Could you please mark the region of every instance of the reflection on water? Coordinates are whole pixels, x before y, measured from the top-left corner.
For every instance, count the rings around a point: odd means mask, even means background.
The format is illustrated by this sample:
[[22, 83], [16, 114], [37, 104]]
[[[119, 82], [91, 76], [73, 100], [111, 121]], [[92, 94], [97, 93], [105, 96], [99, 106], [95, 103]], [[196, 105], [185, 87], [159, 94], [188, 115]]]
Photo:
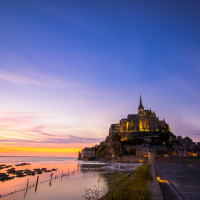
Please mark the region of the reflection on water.
[[[34, 187], [28, 189], [27, 191], [21, 192], [16, 193], [3, 198], [1, 199], [11, 200], [15, 199], [16, 200], [20, 200], [24, 199], [24, 194], [26, 193], [25, 199], [30, 200], [56, 200], [54, 199], [63, 200], [61, 199], [70, 200], [78, 200], [82, 199], [82, 196], [84, 193], [85, 188], [89, 188], [93, 187], [93, 185], [97, 183], [97, 180], [101, 177], [100, 173], [96, 173], [95, 172], [91, 173], [80, 173], [70, 177], [64, 177], [51, 182], [51, 186], [46, 182], [38, 185], [38, 188], [36, 192]], [[104, 186], [106, 185], [104, 179], [101, 179], [100, 185]]]
[[[49, 162], [47, 158], [44, 162], [39, 161], [35, 162], [31, 162], [31, 165], [27, 166], [21, 166], [17, 169], [23, 169], [27, 168], [29, 169], [40, 168], [44, 167], [48, 169], [53, 168], [58, 168], [58, 171], [51, 173], [47, 173], [39, 175], [28, 177], [29, 180], [27, 182], [27, 177], [20, 178], [16, 178], [12, 180], [0, 183], [0, 194], [4, 195], [11, 192], [14, 192], [12, 195], [8, 195], [1, 198], [3, 200], [21, 200], [25, 199], [30, 200], [46, 200], [44, 199], [53, 200], [57, 199], [60, 200], [64, 199], [75, 200], [80, 200], [85, 192], [85, 188], [93, 188], [94, 185], [96, 185], [98, 180], [100, 180], [99, 187], [103, 187], [107, 188], [106, 177], [108, 172], [117, 170], [120, 171], [124, 170], [129, 171], [135, 168], [141, 164], [111, 163], [90, 162], [78, 161], [74, 159], [64, 158], [59, 160], [53, 159]], [[22, 191], [14, 193], [16, 190], [22, 190]], [[27, 160], [24, 162], [28, 162]]]
[[[74, 160], [76, 159], [74, 158], [58, 158], [38, 157], [7, 157], [8, 162], [4, 162], [6, 161], [6, 157], [2, 157], [0, 158], [1, 164], [13, 165], [11, 166], [17, 169], [15, 170], [24, 170], [28, 169], [31, 170], [39, 168], [45, 168], [50, 169], [57, 168], [57, 171], [56, 171], [35, 175], [36, 176], [28, 176], [19, 178], [15, 178], [11, 180], [3, 182], [0, 182], [0, 193], [2, 196], [6, 194], [24, 189], [27, 187], [27, 179], [28, 181], [28, 185], [31, 186], [35, 184], [37, 180], [37, 176], [39, 175], [39, 179], [38, 182], [40, 183], [48, 180], [51, 178], [51, 174], [53, 173], [53, 177], [61, 176], [62, 173], [70, 173], [75, 170], [77, 170], [78, 162]], [[23, 162], [31, 163], [31, 165], [20, 166], [16, 166], [16, 164], [20, 163]], [[0, 170], [0, 173], [7, 173], [7, 168]], [[18, 162], [16, 161], [19, 160]]]

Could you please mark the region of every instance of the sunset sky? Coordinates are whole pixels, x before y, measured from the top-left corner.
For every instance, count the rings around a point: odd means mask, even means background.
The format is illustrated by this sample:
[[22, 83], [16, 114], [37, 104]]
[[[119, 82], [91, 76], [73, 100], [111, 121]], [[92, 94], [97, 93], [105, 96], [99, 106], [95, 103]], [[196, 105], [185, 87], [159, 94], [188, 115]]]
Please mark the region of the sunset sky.
[[77, 156], [77, 151], [86, 146], [91, 146], [104, 140], [107, 135], [111, 123], [116, 123], [121, 119], [132, 113], [137, 113], [140, 91], [142, 95], [144, 108], [155, 110], [160, 119], [165, 119], [174, 134], [191, 137], [195, 142], [200, 141], [200, 5], [200, 1], [176, 0], [151, 1], [147, 0], [130, 1], [76, 0], [71, 1], [31, 0], [22, 1], [0, 0], [0, 127], [0, 155], [22, 155]]

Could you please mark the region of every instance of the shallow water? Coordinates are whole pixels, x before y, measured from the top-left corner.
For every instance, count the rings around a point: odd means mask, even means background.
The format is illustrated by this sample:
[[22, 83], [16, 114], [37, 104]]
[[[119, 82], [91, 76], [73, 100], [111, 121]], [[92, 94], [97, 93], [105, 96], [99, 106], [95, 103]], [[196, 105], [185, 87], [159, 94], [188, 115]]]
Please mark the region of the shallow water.
[[42, 183], [38, 185], [37, 191], [35, 193], [35, 187], [29, 188], [26, 193], [26, 191], [23, 191], [1, 198], [3, 200], [21, 200], [25, 199], [30, 200], [57, 200], [55, 199], [62, 200], [78, 200], [82, 199], [82, 196], [85, 192], [85, 188], [91, 188], [94, 186], [93, 185], [97, 184], [97, 180], [100, 178], [101, 180], [100, 185], [102, 186], [106, 186], [105, 180], [101, 178], [101, 177], [100, 173], [97, 173], [93, 172], [91, 173], [84, 173], [76, 174], [73, 176], [66, 177], [60, 178], [51, 182], [51, 187], [49, 183], [49, 182]]
[[[106, 192], [107, 184], [106, 179], [107, 173], [110, 173], [112, 171], [128, 171], [133, 170], [141, 164], [128, 163], [109, 163], [81, 161], [77, 161], [76, 158], [72, 158], [38, 157], [0, 157], [0, 163], [16, 165], [18, 163], [26, 162], [32, 164], [18, 167], [15, 166], [16, 169], [27, 169], [42, 168], [44, 167], [48, 169], [58, 168], [58, 171], [54, 172], [51, 180], [50, 176], [51, 172], [49, 173], [44, 173], [39, 175], [39, 183], [35, 192], [35, 186], [36, 180], [38, 175], [33, 176], [29, 176], [21, 178], [16, 178], [10, 181], [0, 182], [0, 194], [5, 195], [9, 193], [14, 192], [13, 194], [5, 196], [0, 199], [5, 200], [20, 200], [24, 199], [31, 200], [53, 200], [57, 199], [62, 200], [62, 199], [77, 200], [83, 199], [82, 196], [85, 192], [85, 188], [93, 188], [94, 185], [97, 185], [97, 181], [100, 180], [99, 187], [104, 187]], [[27, 177], [29, 180], [29, 187], [27, 191], [25, 189], [27, 185]], [[90, 165], [89, 169], [82, 166], [87, 166]], [[94, 165], [99, 167], [98, 168], [93, 168]], [[0, 171], [1, 174], [4, 169]]]
[[[53, 173], [53, 176], [61, 176], [63, 170], [63, 173], [69, 173], [75, 170], [76, 171], [79, 165], [78, 166], [78, 162], [75, 161], [75, 158], [64, 158], [44, 157], [0, 157], [0, 164], [13, 165], [11, 166], [17, 169], [15, 170], [23, 170], [28, 169], [32, 170], [36, 168], [45, 168], [49, 169], [58, 168], [57, 171], [45, 173], [39, 175], [39, 183], [46, 181], [50, 179], [50, 174]], [[27, 178], [29, 186], [34, 185], [36, 182], [38, 175], [33, 176], [28, 176], [19, 178], [15, 178], [11, 180], [8, 181], [0, 182], [0, 193], [2, 196], [9, 193], [16, 191], [22, 190], [22, 189], [26, 188], [27, 184]], [[31, 163], [31, 165], [19, 166], [15, 166], [16, 164], [23, 163], [21, 162]], [[0, 173], [5, 173], [7, 172], [7, 168], [0, 170]]]

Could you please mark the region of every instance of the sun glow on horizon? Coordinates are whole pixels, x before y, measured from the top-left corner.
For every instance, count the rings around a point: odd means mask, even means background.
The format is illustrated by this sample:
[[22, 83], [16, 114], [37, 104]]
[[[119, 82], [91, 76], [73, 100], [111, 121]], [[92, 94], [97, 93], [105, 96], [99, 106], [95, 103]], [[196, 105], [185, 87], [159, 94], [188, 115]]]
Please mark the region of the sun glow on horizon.
[[35, 156], [33, 155], [42, 156], [52, 156], [50, 155], [57, 156], [77, 156], [79, 151], [82, 149], [76, 148], [55, 148], [35, 147], [17, 147], [7, 146], [5, 147], [1, 147], [0, 150], [0, 156], [9, 156], [7, 155], [14, 156], [18, 156], [16, 155], [23, 156]]

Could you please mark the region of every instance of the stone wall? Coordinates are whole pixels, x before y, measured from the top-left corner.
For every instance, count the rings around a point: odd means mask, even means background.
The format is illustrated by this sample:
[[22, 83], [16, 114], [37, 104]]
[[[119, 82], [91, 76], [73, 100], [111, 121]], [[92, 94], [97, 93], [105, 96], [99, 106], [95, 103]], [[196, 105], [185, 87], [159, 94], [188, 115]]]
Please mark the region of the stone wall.
[[154, 179], [151, 181], [149, 181], [149, 187], [151, 191], [153, 194], [153, 199], [156, 200], [163, 200], [163, 195], [158, 181], [157, 180], [156, 174], [155, 171], [154, 165], [155, 164], [151, 163], [151, 169], [150, 167], [152, 178]]
[[148, 161], [150, 164], [151, 175], [153, 180], [151, 181], [149, 181], [149, 187], [153, 195], [153, 199], [156, 200], [163, 200], [163, 195], [158, 181], [157, 178], [155, 170], [155, 166], [153, 165], [155, 165], [156, 157], [156, 153], [154, 152], [149, 152], [148, 155], [148, 159], [149, 157]]
[[134, 155], [125, 155], [119, 159], [121, 160], [119, 161], [124, 162], [135, 162], [144, 163], [148, 162], [148, 158], [138, 157]]
[[159, 163], [170, 163], [185, 164], [200, 165], [200, 158], [194, 157], [184, 157], [170, 156], [168, 157], [156, 156], [156, 162]]

